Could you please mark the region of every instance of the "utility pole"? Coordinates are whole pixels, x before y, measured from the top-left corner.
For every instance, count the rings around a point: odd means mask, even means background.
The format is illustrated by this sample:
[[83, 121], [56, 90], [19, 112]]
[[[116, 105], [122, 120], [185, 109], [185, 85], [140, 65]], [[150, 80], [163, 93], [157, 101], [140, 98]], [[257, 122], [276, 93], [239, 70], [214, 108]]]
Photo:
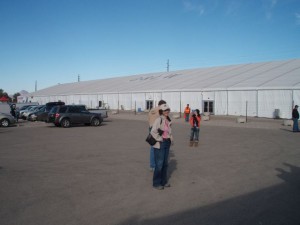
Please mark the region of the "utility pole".
[[37, 79], [35, 82], [35, 93], [37, 90]]
[[169, 65], [170, 67], [169, 62], [169, 58], [167, 61], [167, 72], [169, 72]]
[[78, 82], [80, 82], [80, 75], [78, 73]]

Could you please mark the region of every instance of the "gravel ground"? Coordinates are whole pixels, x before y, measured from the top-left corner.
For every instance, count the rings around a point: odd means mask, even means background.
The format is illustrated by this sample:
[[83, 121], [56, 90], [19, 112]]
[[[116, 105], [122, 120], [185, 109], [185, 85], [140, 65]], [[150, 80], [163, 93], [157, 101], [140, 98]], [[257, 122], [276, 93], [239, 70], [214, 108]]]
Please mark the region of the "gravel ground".
[[147, 134], [146, 114], [121, 113], [110, 115], [100, 127], [77, 126], [66, 129], [43, 123], [33, 123], [20, 121], [17, 126], [0, 129], [0, 225], [62, 224], [67, 225], [90, 224], [110, 225], [153, 224], [238, 225], [300, 225], [300, 154], [299, 150], [300, 134], [291, 132], [291, 127], [282, 126], [282, 120], [249, 118], [248, 123], [242, 124], [236, 123], [236, 117], [211, 117], [211, 121], [202, 121], [198, 148], [188, 146], [189, 125], [181, 119], [175, 119], [173, 124], [175, 143], [171, 148], [169, 171], [169, 180], [172, 186], [161, 191], [151, 188], [152, 174], [149, 170], [149, 147], [144, 140]]

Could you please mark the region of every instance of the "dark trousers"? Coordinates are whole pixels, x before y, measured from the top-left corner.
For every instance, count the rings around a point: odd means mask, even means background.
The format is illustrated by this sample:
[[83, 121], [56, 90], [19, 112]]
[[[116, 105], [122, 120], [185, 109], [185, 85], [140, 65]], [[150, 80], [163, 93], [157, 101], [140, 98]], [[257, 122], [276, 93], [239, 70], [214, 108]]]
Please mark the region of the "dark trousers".
[[298, 119], [297, 118], [293, 118], [293, 132], [298, 132], [299, 130], [298, 123]]
[[155, 164], [155, 169], [153, 175], [153, 185], [154, 187], [163, 186], [167, 183], [167, 177], [168, 163], [169, 153], [171, 142], [169, 139], [168, 140], [164, 140], [164, 141], [160, 143], [160, 149], [158, 149], [154, 148]]

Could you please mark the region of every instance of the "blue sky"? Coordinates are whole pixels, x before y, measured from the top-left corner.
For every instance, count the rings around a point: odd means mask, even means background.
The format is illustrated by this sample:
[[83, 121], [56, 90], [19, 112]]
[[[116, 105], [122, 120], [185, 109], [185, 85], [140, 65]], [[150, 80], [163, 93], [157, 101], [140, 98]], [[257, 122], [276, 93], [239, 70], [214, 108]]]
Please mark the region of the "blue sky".
[[167, 60], [170, 59], [170, 71], [184, 69], [257, 62], [300, 58], [300, 0], [105, 0], [0, 0], [0, 88], [12, 95], [20, 90], [34, 91], [36, 80], [39, 90], [60, 83], [76, 82], [79, 74], [81, 81], [137, 74], [166, 71]]

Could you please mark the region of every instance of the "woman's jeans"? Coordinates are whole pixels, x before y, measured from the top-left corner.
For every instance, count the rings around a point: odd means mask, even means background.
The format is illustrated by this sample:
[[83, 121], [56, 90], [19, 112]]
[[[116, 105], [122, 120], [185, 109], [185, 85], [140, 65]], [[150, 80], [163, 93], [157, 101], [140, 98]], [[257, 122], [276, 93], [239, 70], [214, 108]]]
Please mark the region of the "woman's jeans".
[[152, 145], [150, 148], [150, 168], [154, 169], [155, 167], [155, 160], [154, 149]]
[[293, 130], [294, 132], [298, 132], [299, 130], [298, 123], [298, 119], [297, 118], [293, 118]]
[[191, 127], [190, 141], [199, 141], [199, 135], [200, 129], [197, 127], [193, 127], [192, 129]]
[[154, 148], [155, 164], [155, 169], [153, 175], [153, 185], [154, 187], [163, 186], [166, 184], [167, 184], [167, 176], [168, 164], [169, 152], [171, 143], [170, 139], [164, 139], [163, 142], [160, 143], [160, 149]]

